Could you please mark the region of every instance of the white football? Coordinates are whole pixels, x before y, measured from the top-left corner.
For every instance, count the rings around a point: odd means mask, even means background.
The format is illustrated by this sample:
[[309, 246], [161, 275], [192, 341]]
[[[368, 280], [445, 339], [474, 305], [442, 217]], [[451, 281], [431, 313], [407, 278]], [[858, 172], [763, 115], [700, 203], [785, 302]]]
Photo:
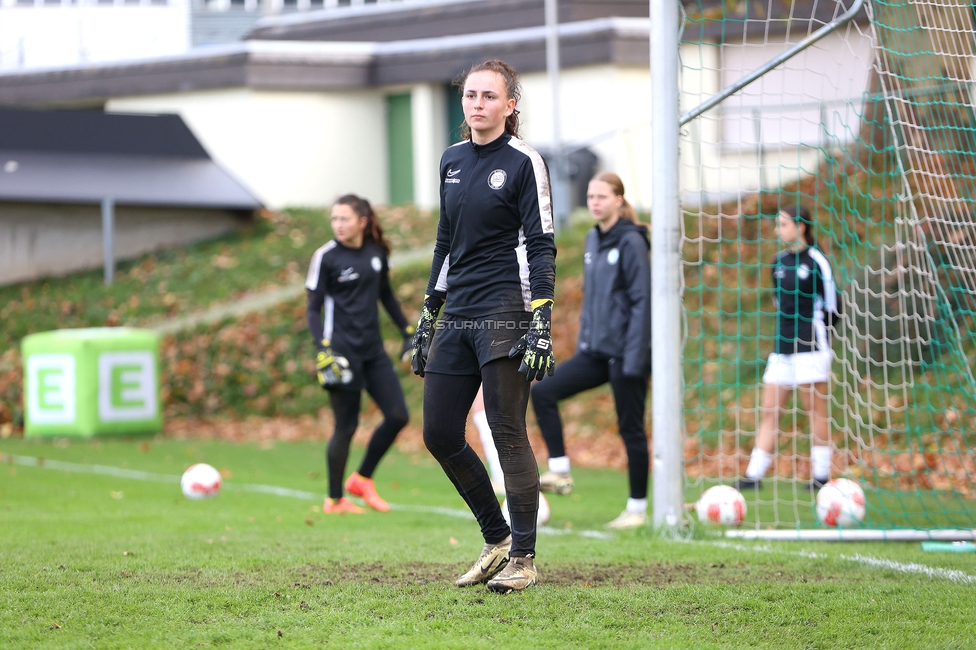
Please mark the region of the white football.
[[710, 488], [703, 493], [696, 504], [696, 509], [699, 521], [710, 524], [725, 526], [736, 526], [742, 523], [746, 515], [747, 508], [744, 497], [736, 488], [726, 485], [718, 485]]
[[184, 495], [190, 499], [197, 500], [215, 497], [219, 493], [221, 485], [221, 475], [213, 466], [203, 463], [191, 465], [184, 473], [181, 479], [181, 488]]
[[816, 513], [819, 520], [825, 525], [844, 528], [858, 525], [863, 522], [866, 514], [866, 499], [863, 491], [857, 482], [847, 479], [835, 479], [830, 481], [819, 490], [816, 500]]
[[[539, 507], [537, 517], [537, 526], [541, 527], [546, 525], [550, 519], [551, 513], [550, 507], [548, 502], [544, 495], [540, 493], [539, 496]], [[506, 498], [501, 505], [502, 513], [507, 523], [511, 526], [511, 520]]]

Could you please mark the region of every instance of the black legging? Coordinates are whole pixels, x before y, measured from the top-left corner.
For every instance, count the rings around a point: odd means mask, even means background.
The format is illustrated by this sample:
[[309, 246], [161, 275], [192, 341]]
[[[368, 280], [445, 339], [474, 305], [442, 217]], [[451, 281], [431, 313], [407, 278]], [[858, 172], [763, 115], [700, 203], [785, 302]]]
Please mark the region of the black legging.
[[551, 457], [561, 457], [566, 455], [561, 421], [557, 402], [610, 381], [614, 397], [619, 431], [624, 442], [627, 454], [630, 489], [630, 497], [636, 499], [647, 498], [649, 455], [644, 421], [646, 396], [648, 387], [648, 377], [630, 377], [623, 375], [621, 359], [605, 359], [584, 353], [578, 353], [558, 366], [553, 376], [533, 386], [531, 393], [533, 408]]
[[[521, 359], [502, 358], [488, 363], [481, 369], [481, 376], [458, 376], [427, 373], [424, 382], [424, 441], [429, 451], [438, 461], [479, 523], [485, 541], [492, 544], [502, 541], [510, 534], [514, 537], [510, 556], [534, 557], [539, 493], [539, 477], [537, 465], [526, 432], [525, 415], [529, 397], [529, 383], [517, 371]], [[485, 410], [504, 474], [508, 507], [512, 523], [511, 529], [505, 521], [484, 465], [464, 437], [468, 412], [482, 383]]]
[[[388, 357], [384, 356], [364, 361], [362, 365], [365, 381], [365, 389], [377, 404], [385, 418], [373, 433], [358, 472], [364, 478], [371, 478], [378, 464], [393, 443], [397, 434], [408, 422], [408, 411], [399, 379]], [[330, 397], [335, 419], [335, 430], [326, 450], [326, 459], [329, 475], [329, 497], [340, 498], [343, 494], [343, 479], [351, 440], [358, 427], [362, 390], [331, 390]]]

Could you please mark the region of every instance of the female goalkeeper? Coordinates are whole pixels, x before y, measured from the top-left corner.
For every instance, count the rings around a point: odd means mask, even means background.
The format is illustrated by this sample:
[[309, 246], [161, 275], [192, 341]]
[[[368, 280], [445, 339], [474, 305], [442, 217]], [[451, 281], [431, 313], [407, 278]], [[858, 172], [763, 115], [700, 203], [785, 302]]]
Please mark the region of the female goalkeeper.
[[827, 381], [830, 373], [831, 353], [827, 328], [833, 325], [839, 313], [836, 290], [830, 265], [824, 254], [815, 247], [814, 228], [809, 212], [803, 207], [788, 207], [777, 215], [777, 228], [780, 239], [787, 247], [775, 257], [772, 267], [774, 301], [778, 315], [775, 351], [770, 355], [763, 378], [762, 409], [758, 434], [744, 478], [736, 482], [739, 490], [760, 488], [760, 481], [772, 462], [781, 411], [796, 390], [810, 418], [813, 436], [811, 489], [817, 489], [829, 480], [832, 456], [827, 408]]
[[335, 429], [327, 449], [326, 458], [329, 480], [329, 495], [322, 506], [325, 513], [363, 513], [362, 509], [343, 497], [343, 477], [351, 440], [358, 426], [362, 389], [366, 390], [381, 410], [384, 420], [374, 431], [359, 469], [348, 477], [344, 487], [349, 493], [361, 497], [374, 510], [389, 511], [389, 505], [377, 494], [372, 477], [378, 464], [408, 420], [408, 412], [399, 378], [383, 346], [377, 302], [381, 301], [393, 320], [403, 333], [402, 357], [412, 349], [412, 331], [390, 286], [388, 260], [390, 248], [369, 201], [350, 193], [339, 198], [331, 208], [331, 223], [335, 238], [318, 249], [313, 255], [306, 280], [308, 328], [318, 348], [316, 364], [319, 383], [329, 394], [335, 418]]
[[541, 478], [541, 489], [567, 495], [573, 488], [569, 459], [566, 455], [558, 402], [583, 391], [610, 382], [613, 391], [620, 435], [623, 439], [628, 457], [630, 497], [624, 511], [606, 526], [619, 529], [646, 525], [649, 455], [644, 421], [646, 397], [650, 373], [650, 284], [649, 237], [647, 228], [637, 223], [635, 211], [625, 198], [623, 183], [616, 174], [605, 172], [593, 177], [588, 186], [587, 205], [597, 223], [585, 239], [583, 295], [577, 353], [560, 366], [552, 379], [534, 386], [531, 392], [534, 411], [549, 451], [549, 470]]
[[[455, 582], [460, 587], [486, 582], [489, 589], [502, 594], [536, 584], [534, 563], [539, 486], [538, 468], [527, 436], [525, 420], [530, 381], [552, 373], [553, 363], [550, 329], [555, 275], [555, 250], [547, 168], [541, 156], [518, 138], [517, 102], [521, 93], [514, 69], [496, 60], [474, 65], [463, 80], [463, 141], [445, 150], [440, 163], [441, 207], [431, 274], [416, 334], [413, 370], [424, 379], [424, 441], [477, 519], [486, 545], [473, 567]], [[483, 463], [465, 440], [466, 415], [482, 385], [486, 413], [504, 475], [512, 528], [505, 521]], [[445, 299], [444, 317], [434, 325]]]

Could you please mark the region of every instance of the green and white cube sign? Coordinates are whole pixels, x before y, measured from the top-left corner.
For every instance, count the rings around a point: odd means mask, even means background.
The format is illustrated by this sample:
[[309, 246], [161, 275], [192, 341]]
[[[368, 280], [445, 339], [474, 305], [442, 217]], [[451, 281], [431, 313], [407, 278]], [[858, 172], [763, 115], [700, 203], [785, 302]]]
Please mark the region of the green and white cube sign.
[[23, 339], [22, 347], [25, 387], [25, 436], [91, 436], [105, 434], [122, 434], [160, 431], [162, 424], [159, 397], [158, 362], [159, 336], [152, 331], [128, 328], [91, 328], [86, 329], [60, 330], [29, 335]]

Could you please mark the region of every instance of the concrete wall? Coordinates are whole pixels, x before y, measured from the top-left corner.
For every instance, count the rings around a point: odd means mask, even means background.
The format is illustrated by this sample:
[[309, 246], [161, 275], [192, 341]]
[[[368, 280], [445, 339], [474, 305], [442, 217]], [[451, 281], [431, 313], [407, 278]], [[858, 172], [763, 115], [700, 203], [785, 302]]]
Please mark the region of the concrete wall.
[[349, 90], [341, 92], [259, 91], [240, 88], [235, 89], [111, 99], [106, 105], [107, 112], [158, 113], [178, 113], [215, 161], [239, 180], [269, 208], [292, 206], [326, 206], [343, 193], [354, 192], [380, 204], [388, 201], [388, 191], [384, 92], [380, 90]]
[[[5, 284], [103, 267], [103, 254], [100, 206], [17, 203], [0, 202], [0, 284]], [[234, 230], [244, 223], [244, 217], [229, 211], [198, 209], [156, 208], [117, 206], [115, 216], [115, 260], [130, 259], [152, 251], [215, 237]]]
[[[562, 135], [563, 143], [585, 145], [598, 156], [598, 171], [612, 171], [620, 176], [628, 199], [637, 209], [648, 210], [651, 204], [650, 105], [650, 72], [648, 67], [602, 65], [567, 69], [560, 76]], [[551, 95], [547, 76], [542, 72], [521, 75], [523, 89], [521, 111], [523, 138], [534, 147], [549, 147], [553, 136]]]
[[[859, 117], [873, 57], [871, 36], [852, 29], [847, 33], [834, 33], [766, 75], [683, 128], [681, 144], [681, 184], [684, 200], [689, 203], [706, 203], [752, 191], [775, 188], [816, 170], [824, 149], [846, 144], [859, 133]], [[757, 40], [744, 43], [689, 45], [681, 46], [681, 111], [687, 111], [778, 55], [789, 46]]]
[[439, 84], [418, 84], [411, 88], [411, 109], [413, 140], [414, 204], [427, 209], [439, 208], [439, 161], [444, 149], [448, 146], [447, 127], [446, 87]]

